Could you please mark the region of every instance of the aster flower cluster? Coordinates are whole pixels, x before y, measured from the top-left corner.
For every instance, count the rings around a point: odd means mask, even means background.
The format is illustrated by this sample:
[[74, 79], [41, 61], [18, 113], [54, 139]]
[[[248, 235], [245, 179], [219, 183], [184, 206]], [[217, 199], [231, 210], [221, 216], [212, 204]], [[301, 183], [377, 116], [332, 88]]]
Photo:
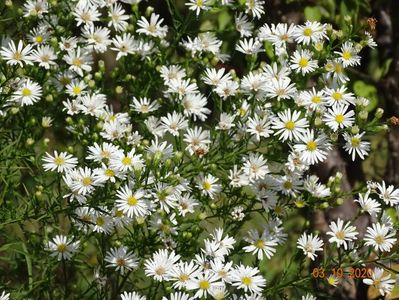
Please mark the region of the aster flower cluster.
[[[9, 120], [25, 114], [44, 115], [41, 122], [45, 134], [43, 150], [39, 150], [41, 182], [50, 191], [35, 193], [50, 203], [40, 208], [51, 210], [52, 218], [44, 219], [45, 233], [42, 254], [49, 254], [52, 268], [56, 269], [60, 260], [65, 273], [70, 260], [89, 283], [86, 288], [104, 299], [117, 296], [123, 300], [142, 299], [264, 299], [275, 296], [291, 286], [270, 281], [268, 270], [270, 261], [287, 253], [284, 248], [295, 247], [299, 254], [286, 260], [299, 260], [303, 265], [318, 259], [328, 252], [334, 266], [363, 265], [377, 257], [378, 266], [364, 283], [375, 286], [382, 295], [388, 295], [396, 282], [382, 267], [397, 241], [397, 220], [399, 213], [399, 189], [382, 181], [369, 183], [349, 200], [358, 205], [358, 216], [369, 216], [369, 221], [363, 235], [354, 220], [332, 219], [324, 235], [304, 222], [299, 234], [285, 229], [291, 217], [341, 204], [335, 199], [349, 196], [340, 189], [341, 174], [334, 174], [325, 182], [313, 173], [314, 168], [327, 161], [332, 151], [341, 148], [350, 159], [359, 163], [367, 157], [371, 149], [369, 135], [386, 128], [380, 124], [382, 109], [369, 114], [369, 100], [352, 93], [348, 71], [360, 65], [362, 49], [377, 46], [369, 33], [341, 35], [329, 24], [307, 21], [302, 24], [272, 24], [260, 22], [267, 11], [263, 0], [232, 1], [186, 0], [186, 13], [198, 24], [202, 15], [223, 10], [234, 12], [229, 32], [234, 32], [234, 41], [213, 30], [185, 31], [179, 12], [172, 1], [166, 1], [173, 22], [166, 22], [158, 9], [138, 0], [83, 0], [65, 1], [27, 0], [23, 7], [23, 20], [32, 27], [20, 38], [3, 37], [0, 51], [2, 100], [0, 110], [1, 119]], [[305, 291], [297, 299], [316, 299], [309, 274], [299, 274], [295, 284]], [[58, 226], [57, 213], [64, 221], [64, 226]], [[0, 299], [9, 299], [4, 291]]]

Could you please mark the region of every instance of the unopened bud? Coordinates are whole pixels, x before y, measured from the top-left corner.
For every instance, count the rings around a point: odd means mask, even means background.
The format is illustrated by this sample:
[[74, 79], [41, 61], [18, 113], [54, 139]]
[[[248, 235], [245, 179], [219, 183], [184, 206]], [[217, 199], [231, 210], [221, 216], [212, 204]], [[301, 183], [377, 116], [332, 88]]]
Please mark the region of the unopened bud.
[[367, 120], [368, 116], [368, 112], [365, 110], [361, 110], [363, 111], [360, 111], [359, 115], [360, 119], [365, 120]]
[[354, 125], [351, 129], [351, 133], [354, 134], [358, 134], [359, 132], [360, 131], [358, 126], [356, 125]]
[[323, 202], [320, 206], [321, 209], [325, 209], [329, 207], [329, 203], [327, 202]]
[[36, 141], [32, 138], [28, 138], [26, 141], [26, 143], [28, 146], [32, 146], [35, 142]]
[[338, 205], [342, 205], [344, 203], [344, 199], [342, 198], [337, 198], [336, 201], [337, 206]]
[[383, 116], [384, 112], [385, 111], [381, 108], [378, 108], [375, 113], [375, 117], [378, 119], [379, 119]]
[[122, 94], [123, 92], [123, 87], [121, 86], [116, 86], [115, 91], [116, 94]]

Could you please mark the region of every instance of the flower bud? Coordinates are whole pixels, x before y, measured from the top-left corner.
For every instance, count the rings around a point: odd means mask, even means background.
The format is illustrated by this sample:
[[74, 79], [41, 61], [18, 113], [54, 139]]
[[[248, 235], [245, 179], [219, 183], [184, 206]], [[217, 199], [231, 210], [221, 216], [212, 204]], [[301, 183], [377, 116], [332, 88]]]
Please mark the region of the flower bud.
[[94, 80], [90, 80], [88, 81], [88, 85], [90, 88], [94, 88], [96, 85], [95, 81]]
[[27, 146], [32, 146], [35, 142], [36, 141], [32, 138], [28, 138], [26, 141]]
[[331, 133], [330, 136], [331, 141], [336, 142], [338, 139], [338, 134], [336, 133]]
[[174, 154], [174, 161], [178, 163], [179, 162], [180, 162], [183, 156], [183, 153], [180, 151], [176, 151]]
[[214, 66], [214, 67], [219, 63], [219, 59], [217, 57], [213, 57], [211, 61], [212, 66]]
[[98, 66], [100, 71], [103, 72], [105, 71], [105, 64], [104, 60], [99, 60], [98, 62]]
[[52, 94], [50, 94], [46, 96], [45, 100], [48, 102], [53, 102], [54, 98], [53, 98]]
[[168, 169], [170, 168], [172, 164], [172, 160], [171, 159], [167, 159], [164, 164], [165, 168]]
[[327, 202], [323, 202], [320, 206], [321, 209], [325, 209], [329, 207], [329, 203]]
[[315, 47], [316, 51], [317, 51], [319, 52], [323, 50], [324, 46], [322, 42], [317, 42], [314, 47]]
[[145, 218], [141, 217], [136, 217], [136, 220], [137, 224], [141, 225], [142, 224], [145, 222]]
[[198, 217], [199, 220], [204, 220], [207, 216], [208, 215], [204, 212], [203, 212], [199, 214]]
[[314, 121], [314, 125], [317, 127], [321, 127], [319, 126], [323, 125], [323, 121], [322, 120], [320, 117], [316, 117]]
[[101, 72], [95, 72], [94, 78], [96, 79], [94, 80], [98, 80], [98, 81], [102, 79], [102, 77], [103, 77]]
[[115, 91], [116, 94], [122, 94], [123, 92], [123, 87], [121, 86], [116, 86]]
[[384, 114], [384, 110], [382, 108], [378, 108], [375, 113], [375, 118], [380, 119], [383, 115]]
[[72, 118], [69, 116], [65, 119], [65, 120], [68, 125], [72, 125], [74, 123]]
[[148, 6], [145, 12], [145, 15], [148, 17], [153, 13], [154, 9], [154, 7], [150, 6]]
[[360, 119], [365, 120], [367, 120], [368, 116], [368, 112], [365, 110], [361, 110], [363, 111], [360, 111], [359, 115]]
[[52, 126], [52, 121], [54, 121], [50, 118], [52, 117], [45, 117], [47, 116], [43, 117], [42, 118], [41, 124], [43, 128], [48, 128]]
[[336, 201], [337, 206], [338, 205], [342, 205], [344, 203], [344, 199], [342, 198], [337, 198]]
[[305, 201], [302, 199], [297, 199], [295, 202], [296, 207], [299, 208], [303, 208], [305, 205]]
[[356, 125], [354, 125], [351, 129], [351, 133], [354, 134], [358, 134], [359, 132], [360, 131], [358, 126]]

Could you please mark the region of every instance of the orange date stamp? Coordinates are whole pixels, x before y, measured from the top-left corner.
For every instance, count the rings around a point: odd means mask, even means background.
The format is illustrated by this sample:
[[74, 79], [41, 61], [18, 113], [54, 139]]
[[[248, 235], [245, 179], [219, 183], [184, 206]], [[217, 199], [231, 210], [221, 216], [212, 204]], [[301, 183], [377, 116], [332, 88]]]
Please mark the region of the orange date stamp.
[[311, 274], [313, 278], [323, 279], [331, 275], [332, 275], [337, 278], [347, 278], [358, 279], [371, 278], [373, 274], [373, 270], [365, 267], [358, 267], [340, 268], [342, 267], [333, 268], [329, 270], [327, 270], [322, 267], [314, 267]]

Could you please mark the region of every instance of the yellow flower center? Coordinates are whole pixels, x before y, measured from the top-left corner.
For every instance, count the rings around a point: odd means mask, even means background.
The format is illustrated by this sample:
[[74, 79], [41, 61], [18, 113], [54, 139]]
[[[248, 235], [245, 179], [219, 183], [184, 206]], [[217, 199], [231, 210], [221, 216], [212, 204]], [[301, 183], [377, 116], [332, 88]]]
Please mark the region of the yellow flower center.
[[156, 268], [155, 272], [157, 275], [161, 275], [165, 274], [166, 271], [164, 267], [160, 266], [161, 267]]
[[321, 101], [321, 97], [319, 96], [314, 96], [311, 98], [311, 102], [315, 104], [319, 104]]
[[338, 92], [334, 92], [333, 94], [332, 92], [332, 98], [337, 101], [338, 101], [342, 100], [343, 96], [342, 93]]
[[61, 253], [65, 252], [67, 248], [66, 244], [62, 243], [63, 244], [59, 244], [57, 247], [57, 251]]
[[85, 186], [90, 186], [93, 182], [94, 181], [90, 178], [92, 177], [84, 177], [82, 180], [82, 184]]
[[298, 65], [302, 68], [304, 68], [308, 66], [309, 60], [307, 58], [303, 57], [299, 60]]
[[344, 115], [342, 114], [337, 114], [335, 117], [335, 121], [338, 123], [343, 123], [345, 119]]
[[170, 232], [170, 226], [166, 224], [160, 224], [159, 229], [161, 232], [168, 233]]
[[133, 206], [137, 205], [138, 199], [134, 196], [132, 195], [128, 197], [127, 202], [129, 206]]
[[337, 231], [335, 235], [336, 235], [336, 237], [340, 240], [344, 240], [345, 236], [345, 232], [341, 230], [342, 231]]
[[241, 279], [241, 280], [243, 284], [247, 286], [251, 285], [252, 281], [253, 280], [249, 277], [246, 276]]
[[35, 41], [40, 44], [41, 43], [42, 43], [44, 39], [42, 35], [39, 35], [35, 37]]
[[210, 190], [212, 186], [210, 182], [209, 181], [205, 181], [202, 183], [202, 187], [207, 191], [208, 191]]
[[291, 190], [293, 185], [291, 181], [286, 181], [283, 183], [283, 187], [288, 190], [289, 190], [290, 188]]
[[132, 163], [132, 159], [129, 157], [124, 157], [122, 160], [122, 164], [125, 165], [131, 165]]
[[337, 283], [337, 278], [334, 277], [334, 276], [330, 276], [327, 278], [327, 282], [331, 285], [336, 285]]
[[311, 151], [315, 151], [317, 148], [317, 143], [314, 141], [311, 141], [307, 142], [307, 150]]
[[110, 158], [110, 154], [111, 155], [109, 151], [101, 151], [100, 156], [103, 158]]
[[58, 166], [60, 166], [64, 164], [65, 163], [65, 159], [61, 157], [57, 157], [54, 159], [54, 163]]
[[377, 235], [375, 238], [375, 242], [379, 245], [383, 244], [385, 241], [385, 239], [383, 235]]
[[81, 66], [81, 60], [78, 58], [74, 58], [72, 61], [72, 65], [79, 67]]
[[295, 124], [291, 119], [289, 122], [288, 120], [285, 124], [285, 128], [289, 130], [293, 130], [295, 128]]
[[344, 51], [342, 54], [342, 58], [345, 60], [348, 60], [352, 58], [352, 54], [348, 51]]
[[14, 59], [17, 60], [22, 60], [22, 56], [21, 52], [17, 51], [16, 51], [13, 56]]
[[182, 273], [179, 277], [179, 281], [184, 282], [188, 281], [189, 280], [189, 276], [188, 275], [183, 273], [183, 275]]
[[351, 139], [351, 143], [352, 147], [356, 148], [359, 147], [360, 143], [360, 139], [356, 137], [352, 137]]
[[338, 64], [335, 64], [334, 68], [336, 73], [342, 73], [343, 70], [342, 65], [337, 63]]
[[210, 285], [209, 281], [205, 280], [201, 280], [199, 283], [199, 288], [203, 290], [205, 290], [209, 289]]
[[117, 258], [116, 260], [116, 264], [121, 267], [125, 266], [126, 264], [126, 263], [125, 259], [121, 258]]
[[263, 249], [265, 245], [264, 241], [260, 239], [255, 242], [255, 247], [261, 249]]
[[104, 218], [100, 217], [97, 217], [96, 220], [96, 225], [101, 226], [105, 224], [105, 222]]
[[120, 218], [124, 216], [124, 214], [122, 210], [117, 210], [115, 213], [115, 217], [116, 217]]
[[313, 30], [310, 28], [305, 28], [303, 32], [304, 35], [308, 37], [312, 35], [313, 34]]
[[109, 177], [114, 177], [115, 176], [115, 172], [113, 170], [109, 169], [108, 168], [105, 172], [105, 175]]
[[22, 89], [22, 94], [24, 97], [28, 97], [32, 95], [32, 91], [29, 89], [25, 87], [25, 88]]
[[305, 251], [308, 252], [313, 252], [313, 248], [311, 244], [307, 243], [304, 247]]
[[74, 86], [72, 90], [72, 91], [75, 95], [79, 95], [81, 92], [81, 88], [78, 86]]

